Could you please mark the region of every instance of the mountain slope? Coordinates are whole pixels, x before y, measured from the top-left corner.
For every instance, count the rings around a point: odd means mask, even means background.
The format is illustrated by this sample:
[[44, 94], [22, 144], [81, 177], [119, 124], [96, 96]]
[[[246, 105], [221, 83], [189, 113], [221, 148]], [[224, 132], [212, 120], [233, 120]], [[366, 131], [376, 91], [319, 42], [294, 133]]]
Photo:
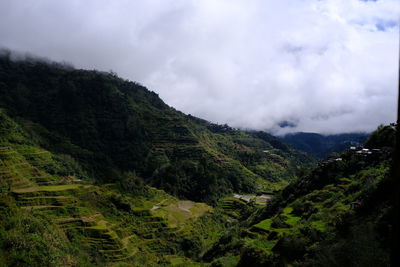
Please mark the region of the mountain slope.
[[[210, 204], [216, 204], [219, 198], [233, 192], [258, 192], [278, 189], [295, 177], [300, 166], [309, 162], [308, 156], [287, 147], [274, 137], [264, 134], [263, 138], [224, 126], [214, 124], [179, 112], [163, 103], [157, 95], [138, 84], [120, 79], [113, 74], [94, 71], [77, 70], [55, 64], [35, 60], [13, 61], [5, 53], [0, 60], [0, 265], [30, 266], [130, 266], [173, 265], [198, 266], [202, 256], [221, 236], [226, 229], [236, 224], [236, 220], [218, 207], [177, 198], [205, 201]], [[254, 207], [242, 204], [240, 216], [250, 214]], [[174, 196], [148, 185], [164, 189]]]
[[314, 156], [319, 159], [323, 159], [324, 158], [333, 152], [340, 152], [347, 148], [351, 146], [359, 146], [364, 143], [368, 136], [368, 133], [353, 133], [345, 134], [327, 135], [323, 135], [315, 133], [310, 133], [300, 132], [296, 133], [288, 134], [280, 138], [284, 142], [291, 145], [296, 149], [306, 152]]
[[390, 169], [399, 162], [393, 162], [392, 152], [395, 145], [396, 127], [392, 125], [381, 127], [370, 136], [364, 145], [372, 150], [358, 153], [350, 151], [341, 153], [337, 158], [320, 162], [318, 166], [291, 183], [271, 200], [266, 207], [253, 214], [240, 230], [228, 233], [205, 254], [204, 260], [222, 263], [233, 256], [238, 266], [390, 266], [391, 246], [393, 239], [393, 217], [395, 213], [392, 198], [396, 193], [395, 178]]
[[89, 182], [79, 163], [64, 155], [55, 154], [42, 148], [37, 139], [33, 137], [2, 111], [0, 111], [0, 266], [150, 266], [155, 264], [170, 265], [177, 262], [190, 266], [199, 266], [193, 261], [216, 240], [227, 226], [225, 216], [206, 204], [180, 200], [160, 190], [146, 186], [132, 173], [125, 175], [123, 180], [116, 184], [96, 185]]
[[[0, 59], [0, 266], [248, 266], [387, 266], [389, 262], [389, 245], [393, 237], [391, 217], [395, 211], [390, 201], [395, 189], [389, 170], [399, 162], [392, 162], [392, 148], [395, 144], [396, 125], [383, 126], [368, 137], [364, 147], [372, 150], [346, 151], [307, 169], [300, 168], [310, 163], [309, 156], [293, 149], [276, 138], [263, 132], [245, 132], [209, 122], [177, 111], [163, 103], [156, 95], [138, 84], [123, 80], [110, 73], [79, 70], [35, 60], [13, 61], [6, 52]], [[245, 192], [276, 192], [256, 197], [252, 195], [232, 195], [228, 193]], [[214, 205], [179, 199], [175, 196], [193, 200], [202, 200]], [[174, 195], [148, 185], [164, 189]]]
[[[230, 192], [253, 192], [257, 190], [272, 190], [275, 182], [293, 178], [299, 166], [311, 161], [306, 155], [291, 149], [285, 151], [256, 136], [232, 129], [224, 132], [212, 132], [218, 126], [179, 112], [168, 106], [153, 92], [138, 84], [120, 79], [113, 74], [94, 71], [79, 70], [34, 60], [12, 61], [7, 53], [3, 53], [0, 60], [0, 107], [6, 109], [9, 115], [40, 141], [42, 146], [51, 152], [66, 155], [79, 162], [85, 172], [92, 178], [102, 182], [111, 182], [121, 180], [126, 172], [134, 172], [148, 183], [163, 189], [177, 196], [215, 204], [218, 198]], [[282, 142], [270, 136], [276, 144]]]

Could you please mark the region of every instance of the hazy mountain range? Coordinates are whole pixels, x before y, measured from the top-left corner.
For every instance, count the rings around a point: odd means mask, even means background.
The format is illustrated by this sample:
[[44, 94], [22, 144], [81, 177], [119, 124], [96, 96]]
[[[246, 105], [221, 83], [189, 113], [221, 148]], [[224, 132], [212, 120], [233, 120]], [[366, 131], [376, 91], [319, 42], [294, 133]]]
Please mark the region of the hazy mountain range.
[[312, 133], [300, 132], [298, 133], [288, 134], [279, 138], [284, 142], [291, 145], [295, 148], [302, 151], [306, 152], [314, 156], [319, 159], [321, 159], [327, 156], [333, 152], [340, 152], [347, 148], [351, 146], [359, 146], [363, 144], [366, 140], [370, 133], [350, 133], [330, 135], [323, 135], [316, 133]]

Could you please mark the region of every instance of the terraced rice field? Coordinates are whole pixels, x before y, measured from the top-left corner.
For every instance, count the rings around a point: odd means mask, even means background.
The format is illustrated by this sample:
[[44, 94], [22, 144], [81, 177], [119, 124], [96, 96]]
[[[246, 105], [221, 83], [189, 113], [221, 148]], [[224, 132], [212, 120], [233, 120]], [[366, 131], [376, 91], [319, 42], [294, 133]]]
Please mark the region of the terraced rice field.
[[256, 204], [263, 206], [265, 206], [266, 205], [268, 200], [272, 198], [272, 195], [270, 194], [254, 195], [256, 194], [233, 194], [233, 197], [248, 202], [252, 200], [254, 200]]
[[205, 213], [212, 210], [211, 207], [203, 203], [197, 203], [190, 201], [177, 201], [167, 204], [158, 203], [157, 205], [159, 208], [152, 210], [152, 215], [161, 217], [165, 218], [168, 223], [168, 226], [173, 228], [181, 226], [185, 224], [187, 220], [191, 219], [195, 219], [199, 217]]
[[247, 202], [238, 198], [233, 197], [229, 197], [220, 201], [220, 205], [219, 205], [225, 212], [225, 213], [234, 218], [238, 218], [241, 216], [240, 211], [241, 209], [247, 205]]
[[[102, 214], [98, 208], [94, 207], [88, 208], [91, 196], [104, 192], [100, 187], [87, 184], [72, 182], [65, 184], [66, 180], [71, 181], [71, 179], [65, 179], [51, 175], [42, 169], [53, 164], [51, 154], [36, 148], [16, 149], [9, 147], [0, 147], [0, 178], [3, 184], [7, 185], [9, 194], [13, 197], [20, 208], [27, 211], [44, 215], [52, 219], [55, 224], [64, 231], [67, 236], [75, 232], [84, 237], [81, 241], [91, 247], [103, 256], [111, 265], [138, 258], [139, 263], [144, 254], [169, 255], [174, 252], [169, 243], [163, 240], [173, 239], [186, 223], [194, 220], [207, 212], [211, 211], [211, 207], [205, 204], [188, 201], [180, 201], [160, 190], [154, 189], [154, 199], [143, 200], [130, 208], [135, 217], [136, 225], [122, 225], [120, 221], [108, 218]], [[167, 260], [172, 265], [183, 263], [187, 266], [198, 266], [185, 257], [170, 256]], [[146, 265], [156, 264], [157, 257], [149, 257], [144, 261]], [[165, 239], [160, 239], [161, 234]]]
[[[17, 205], [22, 209], [32, 211], [48, 212], [51, 217], [56, 216], [51, 210], [58, 209], [64, 209], [70, 206], [76, 207], [80, 207], [80, 200], [76, 196], [88, 191], [93, 186], [89, 185], [75, 184], [56, 184], [56, 178], [40, 170], [28, 162], [21, 154], [9, 147], [0, 147], [0, 178], [9, 185], [10, 193], [17, 201]], [[99, 213], [84, 217], [78, 213], [72, 217], [57, 217], [53, 220], [66, 232], [74, 229], [80, 231], [85, 237], [84, 241], [96, 248], [105, 257], [111, 261], [121, 261], [126, 259], [135, 255], [138, 249], [131, 249], [129, 240], [132, 236], [121, 237], [112, 229], [112, 225]], [[36, 162], [40, 167], [50, 163], [49, 153], [41, 152], [42, 156], [49, 161], [47, 163], [39, 160], [36, 153], [30, 153], [31, 157], [36, 159]]]
[[292, 232], [297, 231], [296, 228], [297, 223], [302, 219], [292, 214], [293, 208], [289, 207], [285, 207], [276, 217], [266, 219], [252, 226], [247, 234], [245, 241], [248, 246], [256, 247], [265, 251], [267, 254], [271, 252], [273, 248], [277, 243], [280, 237], [281, 237], [285, 234], [289, 234]]

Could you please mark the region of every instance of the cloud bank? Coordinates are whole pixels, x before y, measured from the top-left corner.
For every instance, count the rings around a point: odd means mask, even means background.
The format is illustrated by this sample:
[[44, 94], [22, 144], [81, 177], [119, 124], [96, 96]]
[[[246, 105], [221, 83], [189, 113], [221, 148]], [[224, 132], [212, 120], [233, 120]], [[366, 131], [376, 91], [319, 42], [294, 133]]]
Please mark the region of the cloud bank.
[[78, 67], [117, 72], [121, 77], [140, 82], [160, 95], [166, 103], [182, 111], [218, 123], [226, 123], [235, 127], [272, 131], [277, 134], [299, 131], [308, 131], [324, 133], [336, 133], [373, 130], [379, 124], [392, 122], [396, 120], [399, 47], [399, 26], [400, 4], [397, 0], [362, 1], [358, 0], [201, 0], [148, 0], [144, 1], [78, 0], [61, 1], [47, 0], [2, 0], [0, 4], [0, 45], [18, 51], [25, 51], [59, 61], [67, 61]]

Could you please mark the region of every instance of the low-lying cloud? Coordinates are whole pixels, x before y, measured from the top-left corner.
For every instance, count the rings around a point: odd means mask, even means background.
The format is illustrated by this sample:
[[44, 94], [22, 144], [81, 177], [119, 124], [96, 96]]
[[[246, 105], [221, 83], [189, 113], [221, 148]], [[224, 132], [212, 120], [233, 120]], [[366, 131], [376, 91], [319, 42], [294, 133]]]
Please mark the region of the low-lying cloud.
[[141, 83], [159, 94], [165, 102], [182, 111], [219, 123], [227, 123], [235, 127], [273, 131], [278, 134], [296, 131], [310, 131], [324, 133], [335, 133], [373, 130], [378, 124], [393, 122], [396, 118], [400, 4], [395, 0], [362, 1], [358, 0], [277, 0], [160, 0], [138, 1], [77, 0], [65, 1], [41, 0], [3, 0], [0, 4], [0, 45], [18, 51], [24, 51], [56, 60], [70, 62], [78, 67], [116, 72], [121, 76]]

